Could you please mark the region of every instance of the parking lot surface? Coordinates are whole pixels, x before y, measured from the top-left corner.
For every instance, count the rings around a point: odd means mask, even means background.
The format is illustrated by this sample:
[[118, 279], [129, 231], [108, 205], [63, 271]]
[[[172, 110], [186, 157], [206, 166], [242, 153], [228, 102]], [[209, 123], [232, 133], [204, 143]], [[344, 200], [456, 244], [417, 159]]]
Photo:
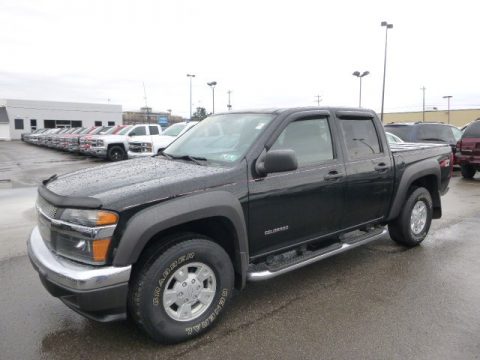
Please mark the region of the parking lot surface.
[[256, 358], [271, 359], [480, 359], [480, 177], [467, 181], [456, 175], [450, 183], [450, 191], [443, 199], [443, 218], [434, 222], [429, 236], [418, 248], [406, 249], [395, 244], [387, 237], [367, 245], [266, 282], [248, 284], [247, 288], [236, 296], [218, 325], [206, 335], [187, 343], [171, 346], [158, 345], [144, 335], [130, 322], [99, 324], [76, 314], [44, 290], [26, 255], [25, 240], [34, 223], [35, 184], [54, 173], [60, 174], [85, 167], [102, 165], [100, 161], [31, 146], [17, 142], [0, 143], [0, 355], [1, 359], [83, 358], [234, 359]]

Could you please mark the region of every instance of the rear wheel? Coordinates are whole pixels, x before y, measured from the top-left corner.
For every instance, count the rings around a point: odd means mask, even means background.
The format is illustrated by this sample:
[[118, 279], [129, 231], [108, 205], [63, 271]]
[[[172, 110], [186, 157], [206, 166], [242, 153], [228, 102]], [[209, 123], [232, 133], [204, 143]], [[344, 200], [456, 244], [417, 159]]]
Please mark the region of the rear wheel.
[[473, 178], [476, 172], [476, 170], [473, 166], [469, 165], [461, 165], [461, 172], [463, 177], [469, 179]]
[[111, 146], [113, 147], [109, 148], [107, 158], [108, 156], [108, 160], [113, 161], [119, 161], [125, 159], [125, 155], [126, 155], [125, 151], [122, 147], [118, 146]]
[[412, 189], [407, 199], [399, 216], [394, 221], [389, 224], [389, 229], [390, 237], [396, 242], [405, 246], [412, 247], [421, 243], [428, 233], [431, 223], [433, 211], [433, 208], [431, 196], [429, 192], [426, 188], [421, 187]]
[[223, 248], [209, 239], [196, 235], [177, 236], [172, 241], [178, 243], [165, 250], [161, 248], [149, 252], [150, 256], [141, 262], [140, 268], [136, 270], [132, 278], [129, 299], [129, 312], [136, 323], [149, 335], [156, 341], [164, 343], [175, 343], [192, 338], [210, 329], [224, 309], [231, 296], [234, 283], [234, 273], [232, 264], [228, 255]]

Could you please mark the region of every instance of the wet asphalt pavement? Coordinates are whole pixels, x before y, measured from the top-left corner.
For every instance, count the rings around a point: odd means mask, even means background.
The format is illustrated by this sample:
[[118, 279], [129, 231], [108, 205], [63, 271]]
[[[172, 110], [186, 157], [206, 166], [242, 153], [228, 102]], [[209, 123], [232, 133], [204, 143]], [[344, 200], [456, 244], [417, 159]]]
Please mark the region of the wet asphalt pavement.
[[[234, 298], [228, 310], [215, 328], [204, 336], [180, 345], [164, 346], [154, 343], [128, 322], [101, 324], [85, 319], [72, 311], [44, 290], [25, 253], [26, 236], [34, 224], [33, 206], [36, 192], [31, 186], [55, 172], [61, 173], [84, 167], [95, 166], [102, 162], [31, 147], [24, 143], [0, 143], [0, 359], [83, 359], [87, 358], [234, 359], [480, 359], [480, 175], [471, 181], [464, 181], [458, 174], [452, 179], [450, 192], [443, 198], [444, 217], [434, 222], [430, 234], [420, 247], [408, 250], [393, 243], [388, 237], [275, 279], [261, 283], [252, 283]], [[38, 158], [46, 159], [34, 165]]]

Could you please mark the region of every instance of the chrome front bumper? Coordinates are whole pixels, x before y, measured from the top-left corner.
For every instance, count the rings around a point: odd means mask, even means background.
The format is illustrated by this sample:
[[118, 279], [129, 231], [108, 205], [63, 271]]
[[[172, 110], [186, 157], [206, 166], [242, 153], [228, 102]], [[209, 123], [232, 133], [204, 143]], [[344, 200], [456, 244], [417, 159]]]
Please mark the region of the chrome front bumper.
[[73, 290], [82, 291], [93, 290], [116, 285], [127, 284], [130, 278], [131, 266], [121, 267], [105, 266], [101, 267], [81, 264], [56, 255], [48, 249], [43, 240], [37, 227], [35, 226], [28, 241], [28, 254], [31, 261], [37, 271], [48, 281], [65, 288]]

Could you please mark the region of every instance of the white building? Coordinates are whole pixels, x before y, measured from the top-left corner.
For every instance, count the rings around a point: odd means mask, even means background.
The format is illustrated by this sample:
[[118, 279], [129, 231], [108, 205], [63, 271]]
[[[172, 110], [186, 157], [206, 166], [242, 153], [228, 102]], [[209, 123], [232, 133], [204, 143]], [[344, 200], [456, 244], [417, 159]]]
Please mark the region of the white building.
[[110, 126], [122, 124], [122, 105], [62, 102], [27, 100], [0, 99], [0, 140], [7, 140], [20, 139], [22, 133], [29, 133], [34, 130], [44, 128], [73, 127]]

